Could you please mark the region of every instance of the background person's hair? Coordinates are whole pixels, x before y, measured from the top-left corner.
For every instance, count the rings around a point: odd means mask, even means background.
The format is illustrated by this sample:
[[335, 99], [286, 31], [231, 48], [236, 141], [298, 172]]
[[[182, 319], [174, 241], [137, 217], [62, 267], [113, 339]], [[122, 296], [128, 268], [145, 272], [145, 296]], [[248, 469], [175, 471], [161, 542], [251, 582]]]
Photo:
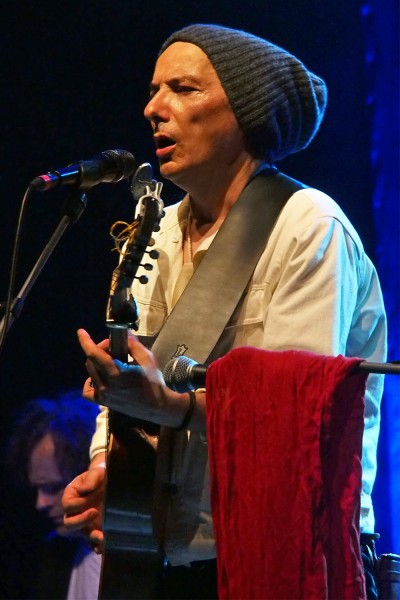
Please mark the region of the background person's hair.
[[55, 448], [55, 458], [62, 477], [66, 484], [79, 474], [88, 469], [89, 460], [89, 447], [95, 428], [95, 421], [100, 407], [82, 398], [81, 390], [72, 390], [61, 393], [57, 398], [37, 398], [30, 401], [17, 413], [14, 426], [7, 446], [6, 465], [16, 482], [25, 485], [29, 484], [27, 471], [29, 458], [33, 449], [45, 435], [50, 434], [53, 440]]

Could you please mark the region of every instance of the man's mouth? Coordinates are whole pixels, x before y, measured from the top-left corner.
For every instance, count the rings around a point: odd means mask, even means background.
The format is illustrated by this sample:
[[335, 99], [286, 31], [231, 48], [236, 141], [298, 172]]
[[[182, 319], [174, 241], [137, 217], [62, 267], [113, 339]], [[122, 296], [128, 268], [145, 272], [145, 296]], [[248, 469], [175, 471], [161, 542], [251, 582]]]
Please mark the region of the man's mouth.
[[162, 158], [170, 154], [173, 150], [176, 144], [176, 142], [174, 139], [163, 134], [158, 134], [154, 136], [154, 140], [156, 147], [156, 154], [158, 158]]

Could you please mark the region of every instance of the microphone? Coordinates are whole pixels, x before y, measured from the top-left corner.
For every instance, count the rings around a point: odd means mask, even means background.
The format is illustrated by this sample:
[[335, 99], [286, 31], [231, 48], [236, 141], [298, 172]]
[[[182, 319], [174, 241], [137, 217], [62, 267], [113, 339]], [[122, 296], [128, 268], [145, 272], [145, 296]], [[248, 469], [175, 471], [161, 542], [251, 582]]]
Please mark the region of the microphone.
[[91, 160], [75, 162], [64, 168], [46, 173], [35, 178], [31, 181], [30, 186], [34, 188], [38, 191], [46, 191], [54, 187], [66, 184], [77, 185], [79, 189], [87, 190], [101, 183], [111, 183], [118, 182], [130, 176], [134, 171], [136, 167], [136, 162], [134, 156], [130, 153], [121, 149], [115, 149], [103, 152], [95, 157]]
[[[195, 361], [185, 356], [178, 356], [166, 363], [163, 372], [164, 380], [168, 387], [177, 392], [182, 393], [201, 387], [205, 387], [206, 377], [206, 373], [209, 365], [196, 363]], [[400, 375], [400, 360], [396, 360], [384, 363], [374, 363], [363, 360], [355, 367], [354, 372], [365, 371], [369, 373], [384, 374], [393, 374]]]
[[179, 356], [170, 360], [165, 366], [163, 372], [164, 379], [167, 386], [177, 392], [183, 393], [201, 387], [205, 387], [206, 374], [208, 365], [196, 363], [195, 361], [185, 356]]

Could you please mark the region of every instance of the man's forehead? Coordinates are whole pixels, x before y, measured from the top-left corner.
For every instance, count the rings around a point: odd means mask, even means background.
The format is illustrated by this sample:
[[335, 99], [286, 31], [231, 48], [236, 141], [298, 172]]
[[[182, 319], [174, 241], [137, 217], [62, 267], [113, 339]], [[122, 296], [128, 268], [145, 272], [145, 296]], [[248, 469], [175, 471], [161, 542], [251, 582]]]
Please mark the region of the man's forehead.
[[156, 64], [154, 74], [167, 72], [174, 77], [190, 76], [195, 78], [203, 75], [216, 73], [210, 61], [207, 56], [199, 47], [194, 44], [186, 42], [175, 42], [166, 48], [166, 49], [159, 57]]

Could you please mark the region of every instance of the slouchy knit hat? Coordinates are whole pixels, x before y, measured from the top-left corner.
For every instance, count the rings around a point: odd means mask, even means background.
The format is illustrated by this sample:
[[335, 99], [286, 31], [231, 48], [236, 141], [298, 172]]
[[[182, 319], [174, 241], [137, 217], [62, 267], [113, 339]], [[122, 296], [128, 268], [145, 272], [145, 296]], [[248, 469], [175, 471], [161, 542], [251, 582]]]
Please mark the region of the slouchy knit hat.
[[324, 114], [327, 100], [327, 89], [323, 80], [309, 71], [301, 61], [283, 49], [268, 41], [240, 30], [209, 24], [192, 24], [174, 33], [163, 43], [159, 55], [169, 46], [178, 41], [191, 43], [199, 47], [207, 56], [216, 71], [239, 125], [256, 156], [272, 162], [279, 160], [308, 146], [318, 130]]

